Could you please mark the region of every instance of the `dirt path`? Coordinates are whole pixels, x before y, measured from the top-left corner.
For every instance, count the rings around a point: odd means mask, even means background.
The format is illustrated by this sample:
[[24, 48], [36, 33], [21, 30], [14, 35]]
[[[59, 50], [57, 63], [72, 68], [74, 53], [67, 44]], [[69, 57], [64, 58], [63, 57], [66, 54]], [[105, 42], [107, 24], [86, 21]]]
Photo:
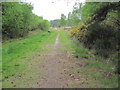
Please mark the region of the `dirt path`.
[[74, 57], [73, 56], [69, 51], [61, 50], [60, 49], [60, 48], [65, 47], [67, 46], [61, 46], [59, 40], [60, 35], [58, 33], [58, 37], [57, 35], [56, 40], [52, 50], [48, 53], [45, 56], [44, 54], [45, 58], [41, 64], [41, 71], [43, 74], [43, 76], [39, 79], [37, 80], [38, 84], [37, 82], [33, 87], [48, 88], [67, 88], [72, 87], [72, 85], [76, 84], [80, 85], [77, 87], [85, 87], [88, 83], [84, 77], [80, 76], [80, 72], [77, 71], [76, 67], [78, 67], [79, 65], [79, 67], [83, 65], [82, 61], [81, 63], [80, 61], [78, 66], [78, 64], [75, 64], [75, 61], [79, 60], [78, 59]]
[[[58, 88], [67, 87], [66, 80], [62, 80], [66, 78], [64, 77], [66, 76], [62, 75], [62, 70], [64, 69], [64, 65], [63, 63], [65, 62], [61, 61], [61, 59], [63, 55], [63, 53], [60, 53], [58, 49], [59, 49], [60, 45], [59, 44], [59, 33], [58, 36], [57, 35], [56, 40], [52, 50], [47, 54], [46, 53], [45, 58], [42, 63], [41, 66], [42, 73], [44, 73], [44, 77], [42, 77], [39, 81], [38, 79], [39, 85], [40, 87], [47, 88]], [[35, 86], [36, 88], [36, 85]]]
[[45, 61], [44, 62], [46, 63], [43, 63], [44, 67], [43, 72], [44, 71], [46, 71], [44, 69], [46, 69], [47, 73], [46, 77], [46, 81], [44, 85], [44, 87], [48, 88], [53, 87], [51, 88], [57, 87], [61, 87], [62, 86], [59, 79], [60, 75], [60, 72], [59, 71], [61, 70], [62, 64], [59, 64], [59, 60], [60, 56], [59, 58], [57, 50], [59, 44], [58, 37], [59, 39], [59, 34], [56, 39], [56, 41], [53, 49], [50, 53]]

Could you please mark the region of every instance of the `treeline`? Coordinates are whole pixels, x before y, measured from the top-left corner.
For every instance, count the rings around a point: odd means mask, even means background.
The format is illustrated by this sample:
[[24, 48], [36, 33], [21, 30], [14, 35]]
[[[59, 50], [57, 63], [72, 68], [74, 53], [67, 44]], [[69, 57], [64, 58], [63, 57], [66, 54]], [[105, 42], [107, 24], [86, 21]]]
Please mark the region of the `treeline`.
[[50, 22], [50, 26], [53, 27], [60, 27], [59, 19], [55, 19], [57, 20], [51, 20]]
[[[60, 27], [73, 26], [73, 24], [74, 18], [73, 20], [69, 19], [71, 18], [71, 13], [68, 14], [68, 18], [63, 14], [61, 14], [61, 19], [51, 20], [50, 23], [51, 27]], [[73, 16], [74, 16], [74, 15], [73, 14]]]
[[32, 5], [24, 2], [2, 2], [2, 38], [4, 39], [8, 39], [22, 37], [26, 36], [28, 33], [30, 31], [38, 29], [42, 30], [46, 30], [48, 29], [50, 25], [48, 21], [43, 19], [43, 18], [36, 15], [32, 13], [32, 9], [33, 9]]
[[[120, 21], [119, 17], [120, 9], [120, 3], [118, 2], [87, 2], [83, 5], [84, 4], [75, 4], [74, 9], [71, 14], [70, 12], [68, 15], [68, 18], [63, 20], [61, 19], [64, 23], [64, 25], [68, 26], [72, 26], [72, 28], [70, 30], [70, 36], [73, 37], [77, 38], [77, 40], [83, 44], [83, 46], [91, 50], [93, 50], [95, 55], [108, 59], [108, 58], [116, 64], [117, 68], [119, 68], [118, 66], [118, 62], [120, 62], [118, 56], [119, 58], [118, 54], [120, 51], [120, 31]], [[117, 69], [117, 73], [120, 73], [120, 69]]]
[[79, 24], [76, 24], [76, 27], [73, 27], [71, 31], [71, 36], [74, 36], [78, 38], [78, 40], [84, 44], [84, 46], [90, 49], [94, 49], [95, 50], [95, 54], [103, 57], [107, 58], [111, 57], [114, 53], [116, 53], [119, 48], [118, 47], [118, 41], [120, 40], [118, 36], [119, 32], [119, 27], [120, 21], [118, 17], [118, 15], [120, 8], [120, 3], [97, 3], [93, 2], [95, 3], [86, 3], [84, 6], [80, 5], [79, 8], [73, 11], [75, 15], [76, 12], [76, 19], [78, 16], [78, 19], [81, 18], [79, 21]]

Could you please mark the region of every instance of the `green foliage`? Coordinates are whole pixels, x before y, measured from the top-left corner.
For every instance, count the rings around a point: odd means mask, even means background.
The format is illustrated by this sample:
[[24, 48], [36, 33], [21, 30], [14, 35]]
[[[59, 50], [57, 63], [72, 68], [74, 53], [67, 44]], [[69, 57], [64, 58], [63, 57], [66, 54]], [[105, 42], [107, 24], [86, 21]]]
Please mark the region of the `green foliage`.
[[93, 15], [96, 10], [101, 7], [101, 5], [105, 4], [104, 3], [100, 3], [96, 2], [92, 3], [94, 2], [86, 2], [84, 6], [78, 10], [81, 10], [82, 11], [81, 16], [82, 14], [82, 21], [85, 22], [86, 22], [91, 15]]
[[73, 27], [73, 25], [78, 25], [79, 21], [80, 23], [80, 18], [79, 17], [76, 13], [76, 12], [73, 11], [71, 16], [70, 17], [69, 22], [72, 22], [70, 23]]
[[60, 26], [66, 26], [67, 25], [66, 16], [63, 14], [61, 14], [61, 19], [59, 20], [60, 24]]
[[54, 27], [60, 27], [59, 19], [55, 19], [57, 20], [51, 20], [50, 23], [51, 25], [49, 26]]
[[85, 39], [85, 41], [83, 41], [85, 46], [90, 48], [94, 48], [96, 50], [96, 54], [101, 56], [103, 57], [107, 57], [111, 55], [111, 54], [116, 52], [117, 48], [117, 39], [116, 34], [117, 36], [117, 30], [114, 29], [116, 28], [103, 24], [105, 25], [101, 24], [94, 24], [88, 27], [89, 31], [86, 36]]
[[42, 30], [48, 30], [50, 26], [50, 24], [47, 20], [43, 20], [38, 24], [38, 28], [40, 28]]
[[13, 38], [22, 37], [27, 35], [29, 30], [34, 30], [38, 28], [44, 30], [48, 29], [49, 27], [49, 22], [45, 20], [42, 19], [44, 18], [39, 17], [36, 15], [32, 13], [32, 11], [33, 7], [29, 4], [20, 2], [2, 2], [2, 17], [3, 15], [2, 19], [3, 25], [2, 24], [3, 28], [2, 29], [3, 39], [6, 38]]
[[[120, 3], [110, 2], [103, 3], [103, 2], [96, 3], [90, 2], [86, 2], [85, 5], [75, 10], [74, 13], [76, 10], [76, 15], [78, 12], [80, 16], [81, 14], [81, 21], [86, 25], [78, 24], [79, 29], [74, 27], [71, 28], [70, 36], [72, 33], [72, 38], [73, 36], [75, 37], [87, 48], [94, 50], [94, 54], [98, 56], [100, 56], [104, 58], [110, 58], [111, 61], [115, 63], [113, 64], [116, 65], [117, 73], [120, 73], [119, 71], [120, 71], [118, 67], [117, 63], [118, 59], [116, 58], [118, 53], [119, 53], [119, 48], [120, 50], [119, 43], [120, 37], [119, 39], [120, 32], [119, 34], [120, 26], [119, 28], [120, 22], [118, 15], [120, 11]], [[78, 32], [75, 32], [76, 31]]]
[[[119, 40], [117, 39], [118, 33], [118, 29], [119, 25], [115, 22], [119, 21], [119, 20], [117, 16], [118, 12], [116, 11], [119, 10], [118, 7], [119, 4], [115, 3], [94, 3], [90, 2], [92, 3], [86, 3], [83, 7], [78, 9], [78, 10], [82, 10], [81, 16], [83, 21], [84, 22], [87, 24], [82, 26], [82, 24], [80, 25], [81, 27], [79, 29], [79, 35], [77, 35], [77, 38], [83, 43], [84, 43], [85, 46], [90, 49], [95, 49], [97, 55], [99, 55], [103, 57], [108, 57], [115, 52], [116, 52], [118, 44], [117, 41]], [[81, 33], [85, 28], [88, 31], [85, 33]], [[113, 8], [109, 6], [117, 6], [115, 7], [117, 8], [113, 7]], [[76, 35], [75, 33], [74, 35]], [[111, 21], [113, 22], [110, 22]]]
[[70, 11], [68, 14], [67, 24], [68, 26], [72, 26], [72, 23], [71, 18], [72, 20], [71, 15], [72, 15]]

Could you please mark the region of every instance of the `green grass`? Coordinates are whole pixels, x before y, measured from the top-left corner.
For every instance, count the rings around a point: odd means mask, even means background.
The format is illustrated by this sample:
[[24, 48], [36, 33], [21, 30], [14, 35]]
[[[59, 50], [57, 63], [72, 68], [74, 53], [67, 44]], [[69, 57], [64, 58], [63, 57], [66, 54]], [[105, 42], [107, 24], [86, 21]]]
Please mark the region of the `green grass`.
[[98, 87], [102, 88], [100, 87], [106, 88], [110, 88], [108, 87], [114, 88], [118, 87], [118, 79], [117, 74], [116, 76], [114, 72], [115, 70], [115, 66], [112, 62], [108, 62], [105, 60], [103, 60], [96, 56], [95, 59], [91, 59], [85, 60], [85, 66], [82, 68], [86, 69], [86, 72], [82, 70], [81, 71], [85, 72], [85, 73], [90, 75], [92, 79], [95, 79], [96, 77], [97, 81], [99, 81], [100, 86]]
[[[75, 41], [71, 40], [69, 35], [67, 34], [70, 32], [66, 31], [61, 31], [60, 34], [61, 35], [60, 38], [60, 44], [65, 46], [63, 49], [65, 50], [72, 51], [74, 55], [74, 56], [78, 56], [80, 57], [87, 58], [91, 56], [88, 54], [88, 50], [83, 47], [80, 43], [77, 42], [79, 41]], [[67, 48], [66, 49], [66, 47], [67, 47]]]
[[[118, 79], [117, 75], [114, 74], [115, 64], [110, 61], [108, 61], [100, 57], [96, 56], [95, 57], [92, 53], [92, 51], [90, 51], [82, 46], [82, 44], [81, 44], [76, 40], [71, 40], [68, 34], [70, 32], [66, 31], [61, 31], [60, 34], [61, 35], [60, 40], [60, 44], [64, 46], [62, 49], [63, 50], [69, 51], [72, 52], [75, 57], [77, 56], [79, 57], [86, 58], [82, 60], [82, 61], [84, 64], [84, 66], [82, 67], [78, 66], [76, 67], [76, 71], [78, 71], [82, 73], [81, 76], [84, 78], [88, 78], [90, 83], [91, 84], [85, 85], [82, 87], [95, 88], [117, 88], [118, 86]], [[72, 88], [81, 86], [77, 84], [74, 84], [70, 86], [72, 87]], [[81, 60], [80, 61], [76, 61], [73, 63], [79, 64], [79, 63]], [[109, 76], [106, 75], [108, 74]]]
[[3, 66], [2, 64], [3, 74], [3, 79], [13, 75], [17, 73], [18, 72], [22, 72], [24, 69], [25, 71], [26, 65], [24, 62], [25, 61], [21, 61], [25, 58], [26, 58], [26, 54], [27, 56], [28, 54], [36, 51], [37, 52], [44, 52], [45, 49], [42, 48], [46, 45], [53, 45], [58, 32], [52, 30], [51, 33], [46, 32], [42, 32], [38, 30], [34, 32], [33, 33], [33, 34], [28, 35], [28, 36], [22, 39], [11, 40], [13, 41], [11, 42], [12, 41], [8, 41], [4, 43], [3, 44], [2, 53], [3, 59], [2, 57], [2, 62]]

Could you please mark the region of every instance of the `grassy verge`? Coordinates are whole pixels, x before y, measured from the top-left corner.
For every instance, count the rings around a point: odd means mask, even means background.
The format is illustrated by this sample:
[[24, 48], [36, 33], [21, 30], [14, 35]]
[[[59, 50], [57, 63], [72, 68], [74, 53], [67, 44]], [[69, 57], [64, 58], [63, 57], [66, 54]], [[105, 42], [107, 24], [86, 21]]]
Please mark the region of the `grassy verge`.
[[[70, 36], [68, 35], [69, 33], [68, 31], [62, 31], [60, 33], [61, 36], [60, 36], [60, 43], [61, 45], [66, 46], [64, 48], [61, 49], [64, 49], [64, 50], [71, 51], [74, 54], [75, 57], [83, 57], [83, 58], [88, 58], [88, 57], [91, 57], [91, 55], [88, 54], [88, 50], [84, 48], [83, 47], [81, 44], [76, 41], [74, 41], [70, 39]], [[66, 48], [67, 47], [67, 48]]]
[[26, 63], [23, 62], [25, 61], [21, 61], [30, 53], [35, 52], [44, 52], [45, 49], [42, 48], [46, 45], [53, 45], [58, 32], [52, 30], [51, 33], [45, 32], [41, 32], [38, 30], [39, 31], [35, 31], [32, 35], [32, 33], [25, 38], [22, 39], [12, 40], [12, 42], [10, 41], [3, 43], [2, 54], [3, 57], [2, 60], [3, 77], [2, 77], [3, 79], [8, 78], [19, 72], [21, 72], [27, 68]]
[[[83, 82], [89, 82], [89, 85], [88, 83], [86, 84], [81, 84], [81, 85], [80, 87], [79, 83], [75, 83], [72, 85], [70, 86], [73, 88], [81, 87], [81, 86], [85, 88], [117, 88], [118, 86], [118, 76], [114, 74], [115, 65], [114, 65], [112, 61], [103, 59], [103, 58], [95, 56], [88, 50], [81, 45], [81, 44], [76, 41], [71, 40], [68, 34], [68, 31], [61, 31], [60, 34], [61, 35], [60, 40], [61, 45], [65, 45], [64, 46], [62, 49], [69, 51], [73, 53], [74, 57], [78, 58], [78, 61], [74, 61], [75, 64], [77, 64], [76, 67], [76, 72], [80, 72], [80, 76], [82, 76], [79, 78], [83, 78], [86, 80]], [[83, 66], [79, 66], [80, 62], [82, 62]]]

